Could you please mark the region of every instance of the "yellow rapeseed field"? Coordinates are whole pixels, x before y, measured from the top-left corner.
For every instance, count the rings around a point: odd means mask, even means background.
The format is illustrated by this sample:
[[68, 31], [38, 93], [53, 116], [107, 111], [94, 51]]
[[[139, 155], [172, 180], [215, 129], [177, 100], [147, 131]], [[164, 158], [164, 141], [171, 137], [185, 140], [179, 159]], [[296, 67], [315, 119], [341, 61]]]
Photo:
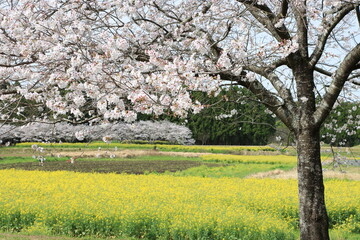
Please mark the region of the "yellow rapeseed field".
[[[132, 236], [148, 239], [271, 239], [295, 239], [294, 230], [297, 226], [297, 184], [295, 180], [268, 179], [257, 179], [180, 177], [160, 175], [125, 175], [78, 173], [61, 171], [53, 172], [10, 170], [0, 170], [1, 187], [0, 192], [0, 230], [30, 231], [36, 228], [46, 230], [52, 233], [79, 236], [91, 235], [98, 236]], [[360, 193], [360, 182], [332, 180], [326, 182], [327, 201], [332, 228], [360, 233]]]

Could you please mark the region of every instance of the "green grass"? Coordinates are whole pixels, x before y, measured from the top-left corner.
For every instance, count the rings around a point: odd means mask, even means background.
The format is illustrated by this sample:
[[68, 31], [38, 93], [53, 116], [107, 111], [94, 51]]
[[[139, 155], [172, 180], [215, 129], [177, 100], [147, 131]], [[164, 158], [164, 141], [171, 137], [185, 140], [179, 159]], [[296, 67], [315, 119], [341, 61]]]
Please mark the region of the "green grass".
[[167, 172], [165, 174], [177, 176], [190, 176], [209, 177], [213, 178], [230, 177], [234, 177], [243, 178], [250, 175], [255, 173], [269, 171], [277, 169], [284, 170], [284, 171], [292, 169], [293, 167], [292, 165], [276, 164], [247, 164], [240, 163], [238, 164], [233, 164], [226, 166], [215, 167], [201, 166], [192, 168], [185, 170], [172, 173]]
[[138, 156], [122, 158], [81, 158], [77, 159], [80, 161], [84, 160], [89, 161], [105, 161], [103, 160], [110, 161], [125, 161], [123, 160], [130, 161], [160, 161], [158, 160], [165, 161], [183, 161], [187, 160], [192, 161], [201, 161], [201, 158], [197, 157], [188, 157], [176, 156], [156, 155], [146, 155], [142, 156]]
[[359, 240], [360, 238], [360, 234], [350, 233], [345, 231], [335, 230], [330, 230], [329, 232], [331, 240]]
[[[0, 164], [9, 164], [16, 163], [33, 162], [38, 162], [38, 160], [33, 158], [34, 157], [16, 157], [8, 156], [6, 157], [0, 157]], [[64, 161], [68, 159], [69, 158], [63, 157], [59, 157], [61, 158], [55, 157], [46, 156], [46, 161]]]

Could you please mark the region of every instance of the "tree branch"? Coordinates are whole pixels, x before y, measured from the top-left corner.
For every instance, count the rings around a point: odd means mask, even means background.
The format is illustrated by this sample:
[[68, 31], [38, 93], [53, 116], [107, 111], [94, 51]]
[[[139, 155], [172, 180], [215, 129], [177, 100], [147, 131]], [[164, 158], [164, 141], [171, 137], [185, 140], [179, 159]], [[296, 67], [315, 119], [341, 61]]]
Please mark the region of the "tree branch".
[[281, 4], [280, 14], [279, 12], [280, 17], [284, 18], [285, 17], [286, 17], [288, 9], [288, 0], [283, 0]]
[[278, 21], [280, 18], [275, 15], [267, 5], [257, 4], [255, 0], [236, 0], [239, 2], [244, 4], [252, 15], [254, 16], [256, 20], [260, 22], [276, 39], [276, 40], [280, 42], [286, 39], [286, 40], [291, 39], [290, 33], [289, 32], [287, 28], [283, 25], [282, 26], [277, 28], [274, 26]]
[[359, 44], [351, 50], [345, 57], [339, 66], [333, 77], [332, 83], [327, 90], [325, 95], [314, 115], [315, 123], [317, 125], [321, 125], [326, 118], [330, 112], [343, 87], [349, 76], [359, 62], [360, 60], [360, 44]]
[[332, 75], [332, 73], [321, 68], [315, 66], [314, 69], [316, 71], [324, 75], [331, 77]]
[[145, 18], [139, 14], [140, 18], [133, 18], [131, 19], [135, 22], [140, 21], [144, 21], [149, 22], [155, 25], [159, 28], [163, 30], [167, 35], [169, 32], [165, 27], [150, 19]]
[[296, 106], [294, 102], [293, 98], [289, 89], [285, 87], [285, 86], [280, 79], [273, 71], [273, 69], [261, 67], [251, 66], [247, 66], [249, 67], [244, 67], [244, 70], [249, 70], [264, 77], [269, 80], [281, 98], [286, 102], [287, 108], [288, 108], [290, 112], [295, 113], [296, 111]]
[[353, 80], [350, 82], [356, 85], [360, 86], [360, 80]]
[[[4, 64], [0, 63], [0, 67], [10, 68], [11, 67], [15, 67], [19, 66], [26, 65], [34, 63], [38, 60], [38, 57], [34, 55], [37, 53], [35, 53], [30, 56], [31, 61], [24, 61], [16, 63], [10, 64]], [[24, 58], [23, 56], [22, 56], [17, 56], [15, 57]], [[0, 53], [1, 54], [5, 55], [7, 54]], [[13, 54], [12, 56], [14, 56]]]
[[[293, 7], [292, 5], [294, 15], [295, 15], [297, 30], [296, 32], [297, 38], [299, 52], [302, 58], [307, 59], [309, 54], [308, 51], [308, 30], [309, 28], [308, 23], [307, 10], [306, 1], [300, 1], [298, 2], [303, 2], [303, 4], [296, 5], [295, 1], [293, 1]], [[296, 63], [297, 59], [293, 59], [293, 63], [295, 61]]]
[[355, 8], [354, 4], [349, 3], [342, 6], [338, 11], [332, 22], [328, 22], [328, 19], [325, 17], [323, 18], [322, 25], [325, 26], [323, 30], [321, 35], [319, 35], [315, 49], [311, 55], [310, 58], [310, 64], [311, 66], [315, 66], [321, 57], [327, 41], [329, 36], [332, 31], [347, 14]]
[[166, 11], [161, 8], [154, 0], [153, 2], [152, 2], [155, 8], [162, 13], [167, 17], [174, 20], [179, 21], [181, 21], [177, 16], [175, 17], [171, 15]]
[[239, 85], [243, 86], [248, 89], [265, 105], [283, 121], [290, 130], [294, 130], [295, 129], [293, 118], [294, 114], [286, 108], [285, 104], [281, 101], [280, 101], [278, 97], [272, 93], [267, 89], [257, 80], [250, 81], [243, 75], [247, 74], [244, 72], [239, 76], [235, 76], [229, 73], [223, 72], [219, 74], [222, 80], [227, 80], [236, 82]]
[[17, 43], [17, 40], [13, 38], [8, 34], [4, 28], [0, 28], [0, 31], [1, 29], [5, 37], [9, 39], [11, 42], [16, 43]]
[[211, 45], [211, 47], [215, 46], [216, 45], [220, 42], [224, 40], [229, 34], [232, 28], [233, 22], [228, 22], [227, 24], [227, 28], [225, 32], [222, 37]]
[[8, 68], [20, 66], [34, 63], [36, 61], [26, 61], [22, 62], [13, 64], [0, 64], [0, 67], [3, 67]]

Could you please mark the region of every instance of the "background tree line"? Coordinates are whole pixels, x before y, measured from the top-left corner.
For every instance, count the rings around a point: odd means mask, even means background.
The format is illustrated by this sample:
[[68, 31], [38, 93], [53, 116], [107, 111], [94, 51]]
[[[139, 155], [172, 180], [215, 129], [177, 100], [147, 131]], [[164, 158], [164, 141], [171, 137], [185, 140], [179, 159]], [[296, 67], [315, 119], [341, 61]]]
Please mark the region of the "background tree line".
[[[177, 118], [172, 115], [153, 116], [145, 115], [140, 116], [140, 120], [161, 119], [165, 119], [179, 124], [183, 124], [189, 127], [197, 144], [220, 145], [264, 145], [273, 142], [282, 143], [282, 145], [292, 144], [295, 141], [293, 136], [280, 120], [270, 113], [262, 104], [255, 100], [254, 96], [248, 89], [232, 86], [227, 88], [223, 88], [217, 96], [209, 96], [205, 93], [201, 92], [192, 92], [193, 99], [199, 101], [206, 106], [199, 114], [192, 114], [191, 112], [185, 120]], [[346, 146], [350, 147], [360, 144], [360, 104], [359, 102], [339, 101], [327, 120], [323, 125], [321, 129], [321, 135], [323, 143], [335, 146]]]
[[275, 123], [276, 119], [272, 117], [270, 113], [266, 111], [266, 108], [256, 101], [252, 93], [244, 88], [234, 87], [222, 88], [218, 95], [214, 96], [209, 96], [205, 93], [201, 92], [192, 92], [192, 96], [193, 100], [197, 100], [205, 106], [199, 114], [194, 114], [190, 112], [186, 119], [180, 119], [171, 114], [164, 114], [160, 116], [148, 115], [140, 115], [139, 120], [148, 120], [152, 119], [159, 120], [168, 120], [179, 124], [183, 124], [189, 127], [197, 144], [220, 145], [262, 145], [267, 144], [269, 140], [275, 132]]
[[[194, 114], [190, 112], [186, 118], [178, 118], [170, 113], [159, 116], [151, 115], [139, 114], [138, 120], [167, 120], [177, 124], [184, 125], [190, 129], [197, 144], [208, 145], [265, 145], [275, 141], [284, 145], [293, 143], [294, 139], [289, 130], [260, 103], [256, 99], [249, 90], [235, 86], [231, 86], [222, 89], [218, 95], [214, 96], [210, 96], [203, 92], [192, 92], [192, 98], [201, 102], [206, 107], [198, 114]], [[333, 110], [321, 129], [321, 136], [324, 143], [334, 146], [352, 146], [360, 144], [360, 104], [356, 102], [341, 101]], [[22, 107], [23, 111], [15, 111], [11, 114], [12, 118], [7, 120], [1, 120], [2, 124], [22, 125], [24, 120], [36, 121], [39, 117], [43, 118], [48, 115], [50, 121], [60, 121], [60, 119], [65, 119], [69, 122], [82, 122], [82, 119], [77, 118], [71, 114], [59, 115], [59, 119], [55, 119], [51, 118], [51, 110], [44, 106], [23, 98], [17, 102], [8, 102], [8, 105], [16, 105]], [[96, 112], [96, 109], [91, 107], [93, 102], [89, 101], [84, 107]], [[84, 123], [88, 117], [90, 116], [84, 115]], [[4, 89], [8, 86], [0, 86]]]

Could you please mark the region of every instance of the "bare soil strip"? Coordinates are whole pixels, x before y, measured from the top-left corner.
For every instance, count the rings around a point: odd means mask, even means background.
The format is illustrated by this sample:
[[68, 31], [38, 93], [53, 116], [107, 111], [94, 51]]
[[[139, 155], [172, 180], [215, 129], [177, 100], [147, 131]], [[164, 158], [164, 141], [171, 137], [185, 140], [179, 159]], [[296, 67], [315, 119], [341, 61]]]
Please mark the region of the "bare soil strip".
[[15, 234], [5, 233], [0, 233], [0, 240], [20, 240], [70, 240], [75, 238], [65, 237], [47, 236], [45, 236], [25, 235]]
[[78, 151], [71, 151], [53, 152], [52, 154], [53, 156], [64, 157], [78, 157], [82, 158], [103, 157], [101, 158], [107, 157], [111, 157], [109, 156], [114, 155], [118, 158], [128, 158], [140, 156], [170, 156], [193, 157], [198, 157], [202, 155], [208, 154], [210, 153], [204, 153], [182, 152], [164, 152], [153, 150], [121, 150], [117, 151], [109, 150], [90, 150], [82, 151], [76, 150]]
[[[275, 170], [266, 172], [261, 172], [247, 176], [247, 178], [265, 178], [286, 179], [297, 179], [297, 171], [298, 170], [295, 169], [288, 171], [279, 170]], [[352, 173], [336, 171], [330, 170], [326, 170], [328, 171], [324, 171], [324, 178], [332, 178], [343, 179], [360, 181], [360, 173]]]

